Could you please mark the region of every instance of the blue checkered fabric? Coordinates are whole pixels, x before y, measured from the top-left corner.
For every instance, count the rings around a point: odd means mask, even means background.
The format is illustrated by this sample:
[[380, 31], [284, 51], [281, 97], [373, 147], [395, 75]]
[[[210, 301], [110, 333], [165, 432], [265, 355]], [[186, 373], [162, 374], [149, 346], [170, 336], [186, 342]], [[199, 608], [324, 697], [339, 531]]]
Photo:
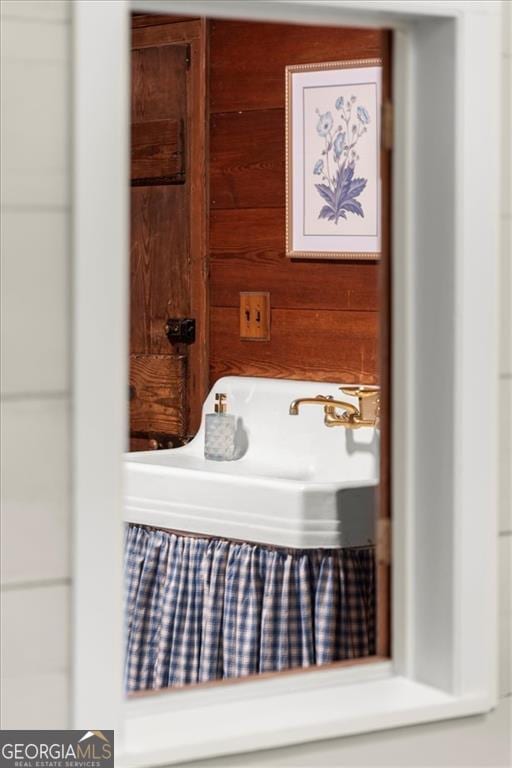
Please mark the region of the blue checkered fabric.
[[126, 602], [126, 653], [125, 684], [128, 692], [167, 687], [327, 663], [369, 655], [375, 653], [375, 564], [373, 547], [332, 550], [288, 550], [223, 540], [193, 537], [130, 524], [126, 531], [125, 554]]

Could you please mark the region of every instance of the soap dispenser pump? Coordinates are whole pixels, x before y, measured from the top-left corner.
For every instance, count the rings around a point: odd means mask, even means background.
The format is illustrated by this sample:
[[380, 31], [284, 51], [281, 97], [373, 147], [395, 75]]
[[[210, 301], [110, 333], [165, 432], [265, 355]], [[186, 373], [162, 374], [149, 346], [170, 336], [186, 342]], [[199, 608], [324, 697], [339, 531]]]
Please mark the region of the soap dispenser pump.
[[236, 419], [234, 415], [227, 413], [227, 396], [223, 393], [216, 393], [215, 400], [214, 413], [207, 414], [205, 418], [205, 438], [204, 455], [206, 460], [225, 461], [234, 460], [235, 452]]

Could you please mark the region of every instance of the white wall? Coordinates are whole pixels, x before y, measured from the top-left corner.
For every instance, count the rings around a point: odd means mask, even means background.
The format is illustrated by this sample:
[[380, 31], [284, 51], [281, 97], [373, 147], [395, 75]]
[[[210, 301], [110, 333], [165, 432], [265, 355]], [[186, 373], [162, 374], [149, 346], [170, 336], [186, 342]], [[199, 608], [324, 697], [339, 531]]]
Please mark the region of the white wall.
[[[68, 348], [70, 251], [69, 246], [69, 74], [70, 16], [68, 0], [2, 0], [2, 542], [1, 585], [2, 613], [2, 685], [1, 728], [36, 728], [67, 727], [69, 720], [69, 612], [70, 584], [69, 521], [70, 475], [69, 459], [70, 357]], [[510, 655], [511, 596], [510, 569], [512, 542], [512, 462], [510, 429], [512, 418], [512, 334], [510, 308], [512, 300], [512, 205], [511, 201], [512, 157], [512, 36], [511, 3], [505, 2], [507, 14], [503, 30], [503, 130], [502, 263], [501, 296], [502, 325], [500, 382], [502, 421], [500, 456], [500, 534], [496, 545], [500, 564], [500, 705], [491, 715], [201, 762], [202, 766], [456, 766], [504, 766], [510, 764], [510, 729], [512, 694]]]
[[70, 18], [68, 2], [4, 0], [1, 4], [1, 35], [2, 227], [1, 231], [2, 309], [1, 335], [2, 357], [1, 439], [2, 451], [1, 478], [2, 507], [1, 528], [1, 728], [40, 728], [67, 727], [69, 692], [69, 610], [70, 589], [69, 548], [70, 488], [69, 447], [70, 376], [69, 333], [70, 311], [69, 184], [70, 180], [69, 155]]

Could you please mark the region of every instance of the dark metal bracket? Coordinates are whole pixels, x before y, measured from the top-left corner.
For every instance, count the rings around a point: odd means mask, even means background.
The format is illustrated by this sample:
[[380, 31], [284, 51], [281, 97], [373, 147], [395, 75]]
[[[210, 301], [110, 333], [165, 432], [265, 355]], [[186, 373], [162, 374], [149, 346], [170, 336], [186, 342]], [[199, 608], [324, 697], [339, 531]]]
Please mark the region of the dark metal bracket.
[[191, 344], [195, 342], [196, 334], [196, 326], [195, 319], [191, 318], [169, 318], [166, 323], [165, 328], [165, 332], [168, 339], [171, 344]]

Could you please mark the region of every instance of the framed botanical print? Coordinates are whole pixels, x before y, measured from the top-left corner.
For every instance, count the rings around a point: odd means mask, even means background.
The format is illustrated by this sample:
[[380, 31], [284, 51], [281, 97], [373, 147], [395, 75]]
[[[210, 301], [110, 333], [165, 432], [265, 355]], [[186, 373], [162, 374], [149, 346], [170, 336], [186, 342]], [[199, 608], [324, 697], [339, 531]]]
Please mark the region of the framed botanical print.
[[286, 252], [289, 258], [349, 259], [379, 259], [381, 247], [380, 117], [381, 111], [382, 63], [380, 59], [291, 66], [286, 68]]

